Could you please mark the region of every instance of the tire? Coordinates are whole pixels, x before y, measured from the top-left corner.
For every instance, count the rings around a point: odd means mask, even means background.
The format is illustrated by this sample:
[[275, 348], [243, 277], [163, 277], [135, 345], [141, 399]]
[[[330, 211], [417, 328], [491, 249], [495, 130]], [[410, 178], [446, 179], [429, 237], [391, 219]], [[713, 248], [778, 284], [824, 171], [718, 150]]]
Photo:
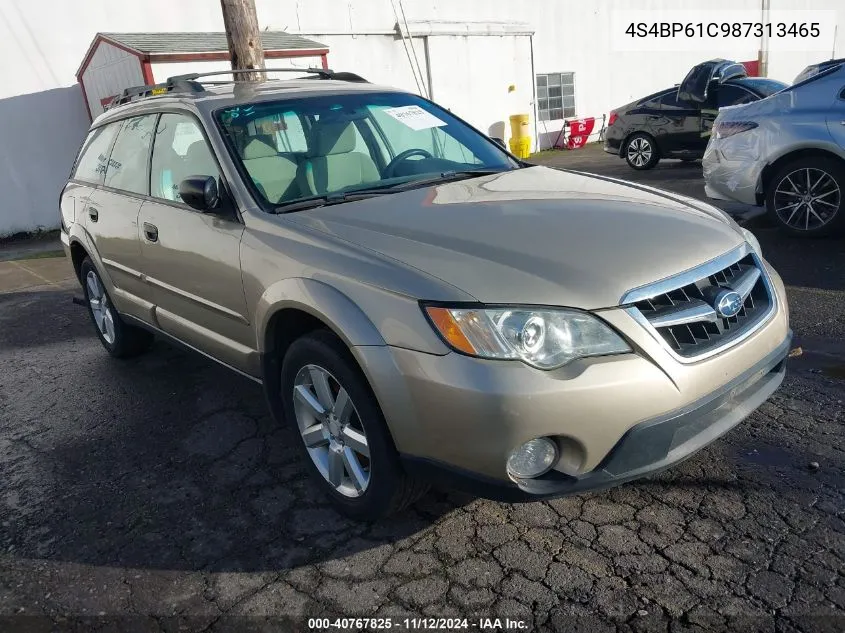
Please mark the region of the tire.
[[125, 323], [114, 306], [103, 284], [99, 274], [90, 259], [86, 257], [80, 266], [80, 278], [85, 296], [86, 306], [100, 342], [110, 355], [116, 358], [129, 358], [140, 354], [148, 350], [153, 340], [153, 335], [145, 330]]
[[835, 160], [822, 157], [809, 157], [794, 160], [780, 168], [769, 181], [765, 194], [767, 211], [779, 228], [789, 235], [804, 237], [820, 237], [845, 233], [845, 165]]
[[[356, 520], [373, 521], [399, 511], [421, 497], [428, 489], [427, 485], [405, 474], [379, 405], [368, 383], [343, 342], [331, 332], [318, 330], [293, 341], [284, 356], [281, 368], [281, 398], [285, 418], [299, 437], [296, 441], [313, 479], [340, 512]], [[341, 390], [347, 394], [351, 407], [343, 408]], [[303, 429], [312, 429], [307, 436], [310, 448], [306, 444]], [[309, 405], [303, 390], [316, 402]], [[335, 405], [328, 416], [329, 406], [323, 406], [324, 402]], [[330, 459], [337, 465], [332, 476]], [[317, 386], [324, 377], [326, 381], [323, 387]], [[366, 446], [367, 455], [358, 450]]]
[[627, 163], [630, 167], [636, 170], [647, 170], [656, 166], [660, 158], [658, 149], [654, 138], [647, 134], [639, 132], [632, 135], [628, 140], [625, 146], [624, 156]]

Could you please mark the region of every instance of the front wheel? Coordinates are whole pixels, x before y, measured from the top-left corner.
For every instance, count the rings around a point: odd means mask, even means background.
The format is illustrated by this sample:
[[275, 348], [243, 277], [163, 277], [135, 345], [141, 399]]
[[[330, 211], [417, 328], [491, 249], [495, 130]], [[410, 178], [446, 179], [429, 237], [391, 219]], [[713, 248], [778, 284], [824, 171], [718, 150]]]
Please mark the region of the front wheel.
[[342, 341], [329, 331], [315, 331], [293, 342], [285, 354], [281, 371], [281, 395], [285, 417], [300, 437], [298, 443], [313, 479], [332, 501], [337, 509], [350, 517], [361, 520], [375, 520], [404, 508], [425, 493], [427, 486], [408, 476], [403, 470], [379, 405], [365, 378]]
[[766, 193], [766, 205], [769, 213], [783, 231], [795, 236], [820, 237], [845, 232], [845, 168], [837, 161], [820, 157], [812, 157], [796, 160], [782, 167], [769, 182]]
[[82, 283], [89, 314], [96, 329], [97, 336], [105, 349], [115, 358], [128, 358], [142, 353], [148, 349], [152, 342], [154, 336], [147, 331], [127, 324], [123, 320], [115, 308], [96, 269], [90, 259], [86, 257], [81, 264], [80, 277]]
[[654, 139], [648, 135], [643, 133], [636, 133], [627, 141], [625, 152], [625, 159], [629, 166], [636, 170], [645, 170], [653, 168], [659, 162], [659, 154]]

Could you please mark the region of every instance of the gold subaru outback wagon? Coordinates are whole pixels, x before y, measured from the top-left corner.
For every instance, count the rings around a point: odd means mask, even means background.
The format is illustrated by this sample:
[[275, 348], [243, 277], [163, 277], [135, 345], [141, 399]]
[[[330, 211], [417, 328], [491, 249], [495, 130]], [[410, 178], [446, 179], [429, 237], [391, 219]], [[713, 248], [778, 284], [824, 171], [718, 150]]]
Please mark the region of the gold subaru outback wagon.
[[304, 464], [340, 509], [356, 518], [375, 519], [413, 502], [433, 480], [503, 501], [533, 500], [611, 486], [669, 467], [726, 433], [762, 403], [782, 383], [791, 335], [784, 287], [754, 238], [717, 209], [686, 197], [602, 177], [526, 164], [448, 111], [418, 96], [368, 83], [356, 75], [319, 70], [301, 79], [222, 83], [195, 74], [124, 92], [93, 124], [61, 197], [62, 239], [78, 276], [96, 333], [111, 356], [128, 357], [146, 350], [154, 334], [177, 341], [262, 384], [274, 418], [296, 427]]

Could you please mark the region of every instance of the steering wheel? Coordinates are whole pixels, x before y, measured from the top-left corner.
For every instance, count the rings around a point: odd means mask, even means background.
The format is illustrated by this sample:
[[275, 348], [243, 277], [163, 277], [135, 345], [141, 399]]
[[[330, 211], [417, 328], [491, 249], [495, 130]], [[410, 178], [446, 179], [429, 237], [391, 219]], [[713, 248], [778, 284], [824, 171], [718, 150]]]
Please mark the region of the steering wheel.
[[394, 172], [396, 168], [400, 163], [413, 156], [420, 156], [424, 158], [433, 158], [432, 154], [425, 150], [420, 148], [413, 148], [404, 151], [395, 156], [385, 167], [385, 178], [390, 178], [394, 177]]

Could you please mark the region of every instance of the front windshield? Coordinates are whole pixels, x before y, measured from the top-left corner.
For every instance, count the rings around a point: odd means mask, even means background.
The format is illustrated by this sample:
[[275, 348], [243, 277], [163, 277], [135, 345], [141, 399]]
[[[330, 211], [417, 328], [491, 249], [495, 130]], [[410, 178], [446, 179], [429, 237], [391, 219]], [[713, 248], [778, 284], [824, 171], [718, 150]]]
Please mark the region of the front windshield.
[[217, 120], [233, 154], [265, 203], [272, 206], [284, 205], [301, 199], [345, 193], [363, 189], [384, 188], [417, 180], [428, 180], [446, 172], [505, 170], [516, 168], [518, 164], [491, 141], [434, 104], [410, 94], [387, 92], [345, 94], [243, 104], [217, 111]]

